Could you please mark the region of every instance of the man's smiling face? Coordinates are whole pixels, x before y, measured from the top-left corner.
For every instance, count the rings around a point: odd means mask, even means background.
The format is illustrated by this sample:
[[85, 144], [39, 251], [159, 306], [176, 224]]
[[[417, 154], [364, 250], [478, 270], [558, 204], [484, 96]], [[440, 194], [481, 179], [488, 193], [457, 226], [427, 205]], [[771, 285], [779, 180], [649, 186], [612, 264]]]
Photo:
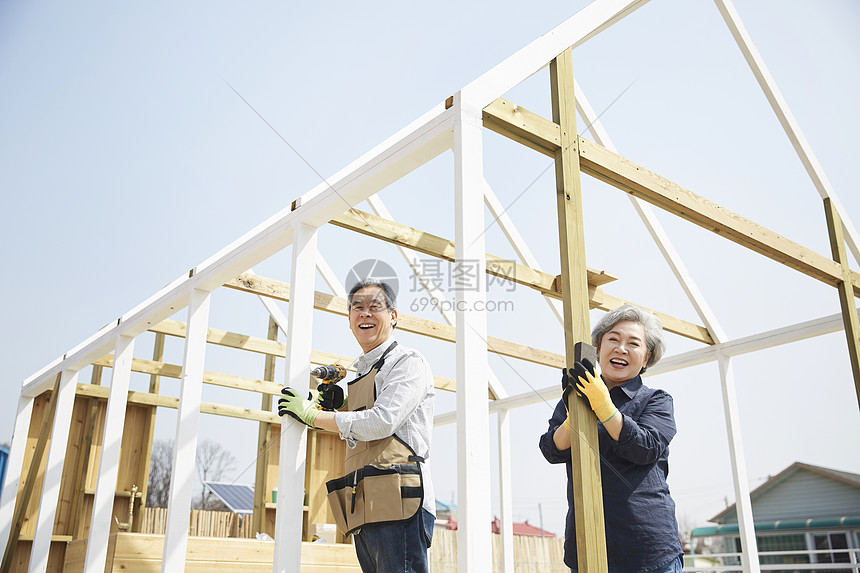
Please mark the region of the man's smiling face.
[[353, 296], [349, 312], [349, 326], [364, 353], [369, 352], [387, 340], [391, 334], [397, 318], [397, 311], [388, 309], [383, 291], [379, 287], [370, 286], [358, 290]]

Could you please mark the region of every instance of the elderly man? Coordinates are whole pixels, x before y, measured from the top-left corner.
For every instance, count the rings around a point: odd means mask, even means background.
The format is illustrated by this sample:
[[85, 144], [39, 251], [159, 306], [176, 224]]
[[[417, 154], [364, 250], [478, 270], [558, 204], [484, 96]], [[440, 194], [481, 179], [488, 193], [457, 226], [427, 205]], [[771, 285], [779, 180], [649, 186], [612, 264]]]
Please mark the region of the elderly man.
[[[292, 388], [284, 388], [279, 405], [279, 415], [289, 415], [311, 427], [337, 432], [348, 446], [345, 458], [346, 476], [328, 482], [329, 500], [341, 530], [354, 534], [357, 557], [364, 572], [428, 572], [427, 551], [431, 543], [435, 513], [435, 499], [428, 464], [433, 424], [435, 392], [431, 370], [425, 358], [417, 351], [399, 345], [392, 334], [397, 322], [395, 294], [388, 284], [374, 279], [367, 279], [356, 284], [349, 293], [349, 327], [364, 352], [356, 364], [358, 377], [348, 383], [348, 396], [335, 384], [327, 384], [316, 400], [306, 399]], [[333, 411], [325, 411], [317, 408], [317, 403]]]

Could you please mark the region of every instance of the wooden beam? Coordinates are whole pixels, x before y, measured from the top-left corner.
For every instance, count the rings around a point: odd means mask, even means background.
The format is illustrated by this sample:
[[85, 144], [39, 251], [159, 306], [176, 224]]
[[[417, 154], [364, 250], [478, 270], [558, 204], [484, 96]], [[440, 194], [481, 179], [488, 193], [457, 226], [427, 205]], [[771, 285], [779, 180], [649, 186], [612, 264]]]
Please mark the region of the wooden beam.
[[[255, 472], [255, 485], [253, 499], [253, 512], [252, 516], [254, 531], [263, 532], [265, 524], [266, 500], [270, 489], [267, 483], [267, 459], [264, 455], [272, 445], [269, 437], [271, 427], [270, 423], [260, 422], [258, 428], [258, 442]], [[274, 382], [275, 366], [275, 355], [265, 355], [263, 381]], [[267, 339], [273, 341], [277, 341], [279, 330], [278, 324], [270, 314], [268, 321]], [[261, 398], [261, 411], [271, 411], [272, 403], [272, 398], [270, 394], [263, 394]]]
[[35, 449], [23, 487], [16, 499], [17, 503], [8, 540], [0, 567], [0, 573], [9, 573], [22, 526], [28, 509], [41, 463], [51, 434], [62, 375], [61, 371], [56, 378], [41, 425]]
[[[206, 402], [201, 402], [200, 412], [206, 414], [217, 415], [261, 422], [280, 423], [280, 418], [276, 413]], [[177, 409], [179, 404], [179, 398], [162, 395], [154, 395], [147, 392], [140, 392], [128, 391], [128, 403], [133, 404]], [[109, 392], [109, 387], [78, 383], [76, 389], [77, 395], [107, 400]]]
[[503, 98], [499, 98], [483, 109], [483, 119], [484, 127], [509, 138], [550, 157], [554, 157], [557, 150], [561, 148], [561, 138], [559, 125], [542, 117]]
[[850, 286], [850, 272], [845, 244], [841, 219], [830, 198], [824, 198], [824, 204], [833, 259], [841, 267], [843, 275], [843, 281], [838, 287], [839, 295], [849, 354], [855, 385], [855, 390], [858, 400], [858, 406], [860, 406], [860, 321], [857, 316], [855, 305], [855, 296]]
[[[228, 347], [258, 352], [271, 357], [285, 357], [285, 345], [279, 342], [210, 328], [208, 342]], [[342, 365], [349, 371], [354, 372], [353, 364], [356, 358], [323, 351], [312, 350], [311, 363], [319, 365], [336, 364]], [[169, 365], [161, 365], [155, 361], [147, 365], [147, 361], [140, 361], [133, 364], [133, 370], [137, 372], [149, 373], [153, 376], [162, 375], [169, 377], [176, 378], [176, 369], [182, 367]], [[151, 331], [179, 337], [185, 337], [185, 323], [170, 319], [162, 322], [150, 329]], [[452, 379], [434, 375], [434, 385], [436, 389], [455, 392], [457, 383]], [[208, 376], [219, 377], [217, 373], [207, 372]], [[97, 360], [94, 364], [101, 363]]]
[[[213, 328], [209, 328], [207, 334], [207, 342], [212, 344], [283, 357], [285, 353], [285, 345], [274, 340], [240, 334]], [[171, 319], [167, 319], [153, 326], [149, 330], [154, 332], [182, 338], [186, 337], [186, 323]]]
[[[90, 398], [87, 409], [88, 413], [86, 420], [86, 430], [82, 439], [81, 448], [81, 453], [76, 460], [76, 468], [74, 472], [74, 476], [72, 507], [70, 514], [72, 518], [72, 526], [71, 531], [73, 538], [80, 538], [83, 531], [81, 506], [83, 502], [86, 485], [86, 477], [93, 444], [93, 440], [98, 410], [98, 399]], [[91, 374], [91, 385], [101, 385], [101, 380], [103, 367], [94, 365]]]
[[716, 343], [704, 326], [697, 325], [649, 308], [634, 302], [612, 296], [599, 289], [589, 289], [590, 295], [590, 308], [608, 311], [613, 310], [625, 304], [633, 304], [657, 316], [660, 320], [664, 330], [683, 336], [690, 339], [712, 345]]
[[[148, 482], [149, 480], [154, 432], [157, 409], [153, 407], [150, 410], [148, 418], [145, 423], [144, 430], [146, 436], [144, 442], [145, 449], [144, 452], [145, 459], [141, 467], [142, 474], [139, 483], [141, 483], [141, 507], [145, 507], [148, 494]], [[152, 360], [156, 362], [163, 361], [165, 338], [165, 333], [156, 333], [153, 348]], [[157, 395], [160, 391], [160, 376], [157, 374], [150, 374], [149, 392]]]
[[[577, 344], [590, 341], [589, 302], [586, 266], [575, 100], [573, 81], [572, 49], [568, 48], [550, 63], [550, 73], [553, 119], [560, 127], [560, 148], [555, 154], [556, 192], [558, 211], [558, 233], [560, 245], [566, 366], [572, 369], [577, 359]], [[578, 570], [598, 573], [607, 571], [607, 563], [599, 448], [596, 420], [588, 405], [573, 393], [568, 398], [570, 438], [572, 504], [575, 518]]]
[[[841, 268], [833, 261], [714, 203], [580, 136], [578, 140], [581, 171], [674, 214], [780, 263], [833, 286], [842, 282]], [[559, 148], [555, 134], [559, 128], [557, 124], [504, 100], [500, 99], [484, 108], [485, 126], [518, 141], [528, 139], [530, 147], [549, 155]], [[855, 296], [860, 295], [860, 274], [851, 271], [850, 277]]]
[[[332, 220], [332, 224], [388, 242], [405, 247], [446, 260], [453, 261], [454, 243], [443, 238], [367, 213], [354, 209]], [[562, 298], [562, 287], [559, 277], [507, 260], [487, 254], [487, 273], [532, 288], [545, 295], [558, 299]], [[616, 277], [604, 271], [587, 269], [587, 278], [590, 296], [590, 307], [608, 311], [616, 308], [627, 301], [606, 294], [596, 287], [614, 281]], [[665, 330], [707, 344], [715, 344], [706, 327], [701, 326], [652, 310], [660, 318]]]
[[[400, 246], [452, 262], [455, 260], [455, 242], [353, 208], [332, 220], [331, 224]], [[486, 254], [487, 266], [487, 273], [507, 280], [533, 288], [543, 293], [561, 299], [560, 293], [557, 289], [556, 277], [504, 258]], [[618, 279], [614, 276], [604, 271], [587, 269], [589, 286], [599, 286]]]
[[[493, 337], [487, 337], [488, 350], [495, 353], [556, 368], [562, 367], [565, 362], [561, 355]], [[244, 273], [223, 286], [230, 288], [269, 297], [284, 301], [290, 301], [289, 285], [281, 281]], [[455, 342], [455, 328], [452, 326], [408, 315], [404, 313], [398, 313], [398, 329], [450, 342]], [[314, 306], [317, 309], [347, 317], [347, 303], [346, 299], [316, 291]]]

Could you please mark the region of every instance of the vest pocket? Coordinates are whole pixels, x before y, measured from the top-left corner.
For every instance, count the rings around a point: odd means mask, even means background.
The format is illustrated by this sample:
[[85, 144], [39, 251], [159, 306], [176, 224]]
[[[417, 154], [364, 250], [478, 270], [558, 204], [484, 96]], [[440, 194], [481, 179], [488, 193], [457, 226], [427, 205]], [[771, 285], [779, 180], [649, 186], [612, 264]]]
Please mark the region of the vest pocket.
[[327, 482], [328, 498], [338, 526], [348, 533], [366, 524], [401, 521], [412, 517], [421, 507], [423, 499], [423, 487], [420, 467], [416, 464], [394, 464], [389, 467], [365, 466], [343, 477]]

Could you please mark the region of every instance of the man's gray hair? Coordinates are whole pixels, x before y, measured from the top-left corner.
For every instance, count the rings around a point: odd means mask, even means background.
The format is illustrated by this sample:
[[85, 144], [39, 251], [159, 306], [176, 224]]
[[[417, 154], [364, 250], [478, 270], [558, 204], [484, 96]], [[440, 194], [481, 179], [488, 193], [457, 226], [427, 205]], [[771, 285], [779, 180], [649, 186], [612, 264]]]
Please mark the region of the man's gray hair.
[[372, 278], [366, 278], [356, 283], [350, 290], [348, 296], [348, 305], [351, 307], [355, 293], [364, 288], [369, 287], [376, 287], [380, 288], [384, 295], [386, 304], [388, 310], [396, 310], [396, 294], [390, 285], [378, 279]]
[[625, 321], [631, 321], [639, 324], [643, 327], [645, 334], [645, 342], [648, 350], [651, 354], [647, 362], [640, 373], [645, 372], [647, 368], [657, 363], [665, 352], [665, 344], [663, 338], [663, 330], [659, 317], [631, 304], [625, 304], [605, 314], [598, 322], [592, 331], [592, 345], [598, 348], [604, 335], [620, 322]]

